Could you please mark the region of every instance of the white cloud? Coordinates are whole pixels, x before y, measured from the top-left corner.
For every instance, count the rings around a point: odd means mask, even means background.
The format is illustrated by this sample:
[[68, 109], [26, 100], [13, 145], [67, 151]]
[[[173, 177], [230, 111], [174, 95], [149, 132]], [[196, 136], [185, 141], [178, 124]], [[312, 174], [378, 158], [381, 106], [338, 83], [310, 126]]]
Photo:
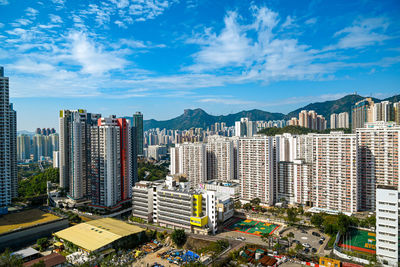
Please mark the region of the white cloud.
[[69, 38], [71, 42], [71, 53], [72, 59], [79, 63], [82, 67], [82, 72], [95, 75], [100, 75], [111, 70], [116, 69], [122, 69], [127, 62], [123, 59], [119, 57], [115, 53], [106, 51], [100, 46], [95, 44], [92, 40], [90, 40], [86, 34], [81, 32], [73, 32], [69, 34]]
[[0, 23], [0, 28], [3, 28], [4, 26], [4, 24], [2, 23]]
[[63, 21], [61, 17], [57, 15], [51, 14], [49, 14], [50, 21], [53, 23], [63, 23]]
[[51, 0], [54, 4], [63, 5], [64, 5], [66, 0]]
[[123, 22], [119, 20], [115, 20], [117, 21], [113, 22], [121, 28], [125, 28], [126, 30], [127, 27], [124, 22]]
[[0, 0], [0, 5], [8, 5], [9, 4], [8, 0]]
[[252, 47], [250, 45], [250, 41], [241, 27], [237, 22], [237, 18], [238, 14], [235, 12], [229, 12], [224, 19], [225, 26], [219, 35], [214, 33], [206, 32], [205, 35], [189, 40], [190, 43], [197, 43], [203, 45], [201, 51], [195, 54], [194, 57], [197, 63], [196, 65], [190, 67], [191, 70], [200, 71], [212, 68], [216, 69], [228, 66], [244, 66], [249, 57], [249, 53], [251, 54]]
[[389, 24], [385, 18], [381, 17], [375, 18], [359, 19], [354, 21], [353, 25], [345, 28], [335, 33], [333, 37], [340, 37], [338, 44], [334, 48], [346, 49], [349, 48], [363, 48], [363, 47], [381, 43], [386, 40], [390, 38], [385, 32]]
[[312, 25], [316, 23], [317, 22], [317, 18], [311, 18], [307, 20], [306, 19], [305, 24]]
[[295, 22], [294, 18], [290, 17], [292, 16], [287, 16], [285, 21], [282, 25], [282, 28], [286, 28], [294, 25], [294, 20]]
[[26, 13], [27, 16], [32, 17], [36, 17], [38, 15], [39, 11], [31, 7], [29, 7], [25, 9]]
[[[195, 64], [186, 68], [197, 72], [217, 70], [223, 68], [230, 68], [233, 73], [239, 74], [235, 78], [237, 82], [253, 81], [258, 80], [265, 81], [295, 79], [320, 79], [324, 74], [334, 71], [335, 64], [325, 64], [317, 62], [328, 56], [310, 48], [308, 45], [300, 44], [297, 39], [283, 37], [279, 37], [277, 32], [280, 21], [277, 13], [265, 7], [260, 8], [253, 6], [251, 9], [253, 13], [253, 19], [249, 24], [239, 23], [237, 12], [228, 12], [224, 20], [224, 27], [220, 33], [213, 33], [210, 29], [206, 29], [206, 33], [202, 36], [191, 39], [189, 42], [199, 44], [201, 48], [199, 52], [193, 55]], [[293, 24], [293, 19], [288, 17], [281, 27]], [[255, 30], [255, 37], [249, 37], [253, 35]], [[235, 67], [239, 67], [238, 71]]]

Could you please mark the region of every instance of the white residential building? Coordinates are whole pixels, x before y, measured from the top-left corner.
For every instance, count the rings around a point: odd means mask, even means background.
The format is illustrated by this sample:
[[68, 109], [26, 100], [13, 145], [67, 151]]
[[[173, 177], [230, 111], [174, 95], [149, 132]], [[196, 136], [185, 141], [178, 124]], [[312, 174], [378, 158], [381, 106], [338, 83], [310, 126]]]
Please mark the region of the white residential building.
[[207, 159], [207, 180], [216, 180], [214, 179], [230, 181], [234, 179], [234, 172], [235, 168], [234, 161], [234, 146], [233, 142], [230, 138], [219, 136], [209, 136], [207, 145], [206, 143]]
[[238, 155], [238, 174], [241, 186], [241, 200], [249, 201], [255, 198], [259, 198], [263, 204], [269, 205], [273, 205], [274, 199], [274, 137], [259, 136], [255, 137], [239, 138]]
[[314, 144], [315, 142], [314, 159], [314, 182], [316, 187], [314, 191], [315, 203], [315, 207], [330, 210], [335, 210], [341, 212], [353, 213], [359, 210], [359, 198], [357, 174], [357, 167], [355, 159], [357, 151], [356, 146], [356, 136], [353, 134], [345, 134], [342, 132], [332, 132], [329, 134], [321, 134], [315, 135]]
[[206, 148], [205, 144], [201, 143], [185, 143], [183, 144], [178, 144], [175, 148], [171, 148], [171, 160], [170, 167], [171, 175], [177, 174], [181, 174], [185, 175], [193, 188], [196, 188], [198, 184], [203, 183], [207, 180], [207, 159]]
[[391, 102], [387, 101], [383, 101], [379, 103], [375, 103], [373, 107], [373, 121], [375, 122], [382, 121], [387, 122], [392, 121], [393, 110], [393, 106]]
[[373, 123], [366, 123], [364, 128], [358, 128], [356, 131], [358, 148], [357, 157], [357, 173], [360, 183], [361, 197], [361, 210], [375, 210], [375, 205], [376, 201], [375, 196], [377, 185], [387, 185], [397, 187], [399, 183], [400, 171], [400, 126], [394, 123], [382, 122], [377, 122]]
[[250, 121], [249, 118], [241, 118], [241, 120], [235, 122], [235, 136], [242, 137], [251, 137], [256, 134], [257, 134], [257, 123], [254, 121]]
[[343, 113], [335, 114], [336, 113], [332, 114], [331, 113], [330, 120], [331, 129], [344, 128], [349, 128], [349, 116], [348, 112], [341, 112]]
[[400, 249], [399, 245], [400, 237], [400, 192], [397, 187], [389, 186], [377, 186], [376, 193], [376, 251], [377, 259], [385, 266], [390, 266], [397, 267], [400, 259]]

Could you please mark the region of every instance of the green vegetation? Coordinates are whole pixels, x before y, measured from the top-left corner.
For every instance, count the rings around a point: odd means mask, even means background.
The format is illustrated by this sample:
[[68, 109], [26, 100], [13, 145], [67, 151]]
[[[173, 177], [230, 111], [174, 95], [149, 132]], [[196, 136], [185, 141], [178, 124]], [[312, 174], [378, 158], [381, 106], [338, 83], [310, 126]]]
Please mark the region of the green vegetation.
[[348, 216], [344, 214], [334, 215], [329, 215], [325, 213], [316, 213], [311, 218], [311, 223], [325, 233], [331, 236], [331, 239], [335, 239], [334, 238], [338, 232], [342, 234], [348, 232], [350, 227], [355, 227], [359, 225], [359, 221], [356, 217], [352, 216]]
[[322, 131], [314, 130], [312, 129], [299, 126], [294, 126], [290, 125], [282, 128], [273, 128], [275, 127], [269, 128], [265, 128], [258, 132], [259, 134], [263, 134], [269, 136], [274, 136], [279, 134], [288, 133], [295, 135], [305, 134], [312, 133], [329, 133], [332, 131], [343, 131], [346, 133], [351, 133], [351, 129], [327, 129]]
[[41, 238], [37, 240], [37, 245], [40, 251], [44, 251], [47, 247], [49, 245], [48, 238], [44, 237], [45, 238]]
[[15, 255], [11, 255], [11, 251], [8, 249], [7, 249], [1, 254], [0, 255], [0, 266], [5, 266], [22, 267], [23, 265], [23, 260], [19, 257]]
[[42, 195], [46, 194], [47, 188], [47, 181], [49, 181], [56, 184], [59, 180], [59, 170], [54, 168], [49, 168], [43, 172], [36, 175], [30, 176], [29, 177], [19, 181], [18, 192], [20, 199], [25, 199]]
[[286, 220], [290, 226], [294, 224], [297, 220], [297, 218], [298, 212], [296, 208], [288, 208], [286, 211], [287, 215]]
[[197, 251], [197, 252], [201, 254], [204, 253], [211, 253], [213, 258], [215, 258], [227, 248], [229, 247], [229, 242], [225, 240], [218, 240], [218, 241], [210, 243], [209, 245]]
[[137, 217], [131, 216], [129, 219], [130, 221], [144, 224], [145, 223], [146, 223], [144, 219]]
[[59, 214], [67, 217], [70, 223], [80, 223], [82, 220], [80, 216], [70, 211], [66, 212], [59, 208], [54, 208], [53, 211]]
[[161, 179], [165, 179], [165, 178], [169, 171], [167, 166], [160, 164], [162, 165], [155, 165], [151, 163], [147, 162], [138, 162], [138, 177], [139, 181], [143, 180], [150, 181], [160, 180]]
[[185, 243], [187, 238], [185, 231], [181, 229], [176, 229], [172, 232], [171, 237], [173, 241], [178, 247], [182, 247]]

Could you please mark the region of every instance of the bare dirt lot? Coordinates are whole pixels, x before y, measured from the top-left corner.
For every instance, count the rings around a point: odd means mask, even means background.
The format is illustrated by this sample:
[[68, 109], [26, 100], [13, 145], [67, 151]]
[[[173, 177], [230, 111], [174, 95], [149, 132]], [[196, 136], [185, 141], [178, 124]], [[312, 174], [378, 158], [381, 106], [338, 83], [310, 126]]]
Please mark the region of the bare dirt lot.
[[170, 249], [170, 247], [164, 247], [159, 250], [153, 253], [148, 254], [143, 258], [142, 258], [138, 261], [133, 263], [132, 266], [139, 267], [146, 267], [151, 266], [155, 263], [157, 262], [157, 263], [161, 264], [166, 267], [175, 267], [178, 265], [169, 263], [168, 260], [157, 257], [157, 254], [162, 253]]

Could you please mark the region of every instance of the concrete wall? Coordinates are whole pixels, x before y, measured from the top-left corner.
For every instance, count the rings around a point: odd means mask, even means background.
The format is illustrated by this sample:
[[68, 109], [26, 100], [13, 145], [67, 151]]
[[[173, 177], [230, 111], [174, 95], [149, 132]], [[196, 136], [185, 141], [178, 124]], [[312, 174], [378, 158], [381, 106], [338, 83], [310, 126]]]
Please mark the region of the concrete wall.
[[37, 239], [44, 237], [49, 237], [53, 233], [69, 227], [69, 223], [67, 219], [61, 219], [59, 220], [50, 222], [15, 231], [14, 231], [0, 235], [0, 251], [4, 250], [5, 248], [9, 248], [16, 249], [24, 247], [36, 242]]

